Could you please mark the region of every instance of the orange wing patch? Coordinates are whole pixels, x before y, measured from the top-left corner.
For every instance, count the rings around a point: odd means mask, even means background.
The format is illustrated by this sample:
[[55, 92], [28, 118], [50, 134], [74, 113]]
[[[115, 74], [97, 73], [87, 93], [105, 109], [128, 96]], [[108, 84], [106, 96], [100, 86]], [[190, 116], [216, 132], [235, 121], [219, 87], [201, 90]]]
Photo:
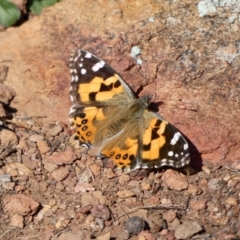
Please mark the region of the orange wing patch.
[[142, 158], [144, 159], [155, 160], [160, 158], [160, 151], [161, 147], [165, 144], [166, 140], [163, 134], [168, 123], [167, 121], [161, 121], [160, 119], [154, 118], [153, 118], [150, 123], [148, 128], [144, 131], [143, 138], [143, 147]]
[[136, 158], [138, 147], [138, 139], [135, 139], [127, 138], [123, 147], [122, 148], [118, 147], [114, 147], [110, 149], [107, 147], [102, 150], [101, 153], [102, 154], [107, 157], [113, 160], [116, 167], [121, 168], [130, 168]]
[[123, 93], [124, 89], [120, 81], [119, 80], [119, 76], [115, 73], [113, 76], [106, 79], [105, 79], [101, 77], [95, 77], [88, 83], [83, 83], [79, 84], [78, 93], [82, 102], [95, 101], [104, 101], [112, 99], [115, 94]]
[[85, 142], [93, 144], [95, 136], [97, 130], [95, 126], [94, 125], [94, 121], [100, 121], [104, 119], [105, 119], [102, 108], [92, 107], [87, 107], [83, 109], [81, 113], [79, 113], [74, 117], [70, 118], [70, 122], [72, 123], [72, 127], [76, 129], [76, 134], [80, 141], [80, 142], [85, 143]]

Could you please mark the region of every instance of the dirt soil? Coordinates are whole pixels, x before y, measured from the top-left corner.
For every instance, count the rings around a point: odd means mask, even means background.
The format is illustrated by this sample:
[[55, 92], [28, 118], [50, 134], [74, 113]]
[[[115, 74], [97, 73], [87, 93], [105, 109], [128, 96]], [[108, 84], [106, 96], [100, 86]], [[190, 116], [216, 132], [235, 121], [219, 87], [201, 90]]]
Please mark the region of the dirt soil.
[[[42, 124], [37, 117], [27, 117], [25, 118], [14, 118], [1, 126], [0, 138], [2, 143], [0, 151], [1, 164], [0, 171], [0, 179], [1, 183], [0, 192], [1, 199], [0, 232], [0, 239], [103, 239], [220, 239], [240, 239], [240, 222], [239, 207], [240, 185], [239, 164], [233, 169], [221, 166], [214, 167], [206, 162], [201, 171], [191, 175], [170, 169], [162, 169], [158, 171], [142, 170], [127, 172], [112, 169], [112, 162], [99, 160], [91, 156], [73, 140], [68, 126], [62, 123]], [[2, 145], [9, 144], [7, 148]]]
[[[158, 240], [191, 239], [217, 240], [240, 239], [240, 98], [239, 78], [240, 74], [240, 45], [239, 41], [240, 23], [239, 10], [236, 6], [238, 1], [110, 1], [113, 4], [105, 4], [109, 1], [75, 1], [64, 0], [47, 9], [39, 16], [33, 17], [21, 26], [8, 29], [0, 32], [0, 124], [0, 240], [20, 239], [25, 240], [75, 240], [79, 239], [118, 240]], [[101, 57], [121, 74], [134, 91], [142, 90], [155, 95], [154, 103], [171, 100], [162, 116], [182, 131], [189, 141], [191, 158], [195, 165], [199, 157], [203, 165], [194, 171], [190, 168], [177, 170], [168, 168], [153, 170], [136, 170], [129, 173], [114, 169], [111, 161], [98, 159], [74, 140], [73, 134], [67, 124], [68, 112], [70, 107], [69, 88], [70, 80], [68, 62], [70, 52], [79, 47], [88, 50]], [[130, 54], [132, 48], [137, 46], [141, 49], [141, 55], [134, 59]], [[143, 65], [136, 64], [134, 60], [139, 60]], [[182, 99], [183, 112], [179, 103]]]

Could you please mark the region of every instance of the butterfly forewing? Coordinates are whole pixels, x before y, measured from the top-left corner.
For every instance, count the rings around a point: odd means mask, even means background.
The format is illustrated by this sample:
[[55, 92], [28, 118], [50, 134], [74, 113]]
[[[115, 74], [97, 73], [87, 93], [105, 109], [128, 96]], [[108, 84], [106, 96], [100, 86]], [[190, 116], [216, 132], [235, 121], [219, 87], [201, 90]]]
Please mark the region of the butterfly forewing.
[[114, 70], [102, 60], [90, 53], [82, 50], [77, 50], [72, 53], [70, 60], [71, 86], [70, 93], [71, 99], [73, 103], [85, 105], [91, 105], [108, 104], [115, 105], [121, 101], [125, 101], [129, 98], [134, 98], [134, 96], [130, 89], [116, 72], [115, 70]]
[[70, 60], [71, 85], [70, 94], [71, 100], [73, 104], [69, 114], [70, 122], [72, 126], [76, 131], [76, 139], [83, 145], [88, 147], [95, 144], [99, 149], [99, 155], [112, 159], [118, 168], [136, 169], [137, 168], [154, 168], [164, 166], [182, 167], [186, 165], [190, 162], [187, 142], [181, 134], [173, 126], [156, 114], [147, 109], [147, 101], [135, 98], [134, 94], [118, 73], [103, 61], [92, 54], [82, 50], [78, 49], [72, 52]]

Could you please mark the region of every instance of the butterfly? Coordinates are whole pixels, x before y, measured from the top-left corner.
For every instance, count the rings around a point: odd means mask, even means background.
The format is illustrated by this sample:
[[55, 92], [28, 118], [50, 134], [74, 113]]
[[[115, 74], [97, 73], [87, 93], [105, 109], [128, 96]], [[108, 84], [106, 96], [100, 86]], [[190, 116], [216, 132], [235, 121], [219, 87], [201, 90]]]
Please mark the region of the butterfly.
[[90, 53], [81, 49], [77, 49], [72, 52], [70, 59], [70, 68], [71, 78], [70, 97], [73, 104], [69, 113], [69, 119], [71, 126], [76, 132], [75, 139], [79, 141], [81, 145], [87, 148], [93, 146], [98, 149], [96, 155], [113, 160], [115, 166], [118, 168], [131, 170], [141, 168], [158, 168], [164, 166], [171, 166], [176, 168], [180, 168], [190, 163], [189, 152], [189, 146], [187, 142], [180, 132], [172, 125], [157, 114], [148, 109], [149, 102], [151, 97], [147, 96], [136, 98], [133, 92], [124, 80], [120, 76], [117, 72], [102, 60]]

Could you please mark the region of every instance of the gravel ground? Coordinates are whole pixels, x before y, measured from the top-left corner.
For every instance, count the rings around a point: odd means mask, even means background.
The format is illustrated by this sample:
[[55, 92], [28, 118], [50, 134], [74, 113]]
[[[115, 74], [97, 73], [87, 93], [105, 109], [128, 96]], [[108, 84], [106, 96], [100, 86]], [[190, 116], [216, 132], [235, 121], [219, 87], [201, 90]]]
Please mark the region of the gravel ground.
[[98, 239], [102, 240], [113, 239], [137, 239], [141, 240], [168, 239], [240, 239], [239, 191], [240, 187], [240, 164], [236, 163], [232, 168], [221, 166], [215, 167], [208, 163], [202, 166], [202, 171], [189, 175], [173, 169], [147, 170], [139, 170], [131, 172], [123, 172], [119, 170], [113, 170], [111, 161], [103, 161], [89, 155], [85, 149], [79, 146], [74, 140], [68, 126], [62, 123], [42, 124], [37, 117], [28, 117], [24, 118], [14, 118], [1, 126], [0, 137], [0, 194], [1, 198], [0, 233], [0, 239], [62, 239]]

